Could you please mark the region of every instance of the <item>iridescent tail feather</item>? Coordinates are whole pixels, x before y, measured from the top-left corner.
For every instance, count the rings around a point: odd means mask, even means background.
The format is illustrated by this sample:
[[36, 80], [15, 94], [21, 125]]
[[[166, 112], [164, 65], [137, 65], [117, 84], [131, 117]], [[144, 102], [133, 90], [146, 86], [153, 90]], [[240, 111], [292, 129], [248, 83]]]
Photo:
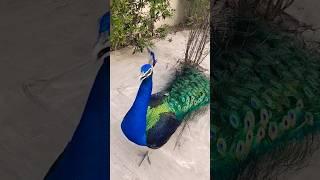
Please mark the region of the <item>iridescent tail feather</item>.
[[212, 81], [211, 128], [211, 174], [214, 179], [224, 180], [239, 179], [275, 179], [282, 173], [294, 169], [300, 168], [319, 146], [318, 132], [320, 127], [319, 110], [320, 102], [317, 98], [320, 94], [319, 90], [320, 85], [317, 80], [320, 75], [319, 54], [306, 47], [295, 34], [291, 34], [276, 25], [271, 17], [277, 18], [292, 1], [253, 1], [238, 0], [227, 2], [230, 4], [220, 4], [219, 22], [225, 21], [225, 23], [216, 23], [213, 40], [213, 70], [211, 74]]

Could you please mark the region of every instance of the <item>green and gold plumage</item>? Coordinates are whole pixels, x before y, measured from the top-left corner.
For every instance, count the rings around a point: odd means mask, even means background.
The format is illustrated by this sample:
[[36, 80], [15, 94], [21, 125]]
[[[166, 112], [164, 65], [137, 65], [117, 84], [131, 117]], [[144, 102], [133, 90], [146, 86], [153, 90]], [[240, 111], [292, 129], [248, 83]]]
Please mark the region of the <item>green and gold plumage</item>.
[[165, 113], [174, 113], [176, 117], [177, 121], [183, 121], [184, 117], [193, 111], [196, 110], [209, 103], [210, 92], [209, 87], [209, 80], [204, 73], [197, 69], [192, 67], [185, 67], [182, 71], [172, 83], [172, 85], [163, 96], [162, 103], [154, 107], [149, 106], [147, 116], [147, 130], [154, 126], [160, 119], [160, 114]]
[[262, 17], [254, 17], [247, 14], [251, 9], [247, 7], [245, 14], [242, 9], [234, 10], [231, 24], [223, 33], [227, 39], [222, 40], [222, 31], [217, 31], [213, 40], [218, 42], [214, 48], [213, 64], [214, 68], [211, 74], [212, 81], [211, 128], [211, 173], [212, 179], [219, 180], [248, 179], [272, 179], [284, 171], [296, 167], [300, 167], [306, 158], [310, 156], [319, 144], [317, 134], [320, 128], [320, 54], [308, 48], [294, 35], [285, 32]]
[[210, 91], [209, 86], [209, 78], [200, 70], [195, 67], [188, 65], [184, 64], [180, 73], [177, 74], [175, 79], [171, 83], [169, 87], [164, 91], [154, 95], [151, 99], [150, 106], [148, 107], [147, 118], [147, 134], [149, 141], [148, 143], [150, 147], [157, 148], [163, 145], [167, 141], [177, 128], [186, 118], [186, 116], [204, 106], [209, 104]]
[[180, 65], [174, 77], [167, 85], [166, 89], [158, 93], [152, 95], [147, 112], [147, 145], [151, 148], [158, 148], [165, 144], [176, 130], [180, 126], [182, 122], [187, 120], [190, 114], [209, 104], [210, 94], [210, 84], [209, 77], [205, 73], [200, 66], [201, 63], [206, 56], [204, 51], [208, 42], [210, 25], [208, 16], [204, 16], [205, 18], [194, 25], [190, 32], [187, 43], [186, 51], [184, 60], [180, 62]]

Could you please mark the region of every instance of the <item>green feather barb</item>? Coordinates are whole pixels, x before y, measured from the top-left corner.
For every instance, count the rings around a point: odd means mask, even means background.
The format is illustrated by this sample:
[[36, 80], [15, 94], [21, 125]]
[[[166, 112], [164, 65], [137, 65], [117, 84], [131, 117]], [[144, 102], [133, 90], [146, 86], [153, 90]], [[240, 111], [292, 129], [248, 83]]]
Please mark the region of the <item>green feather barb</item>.
[[[319, 110], [320, 106], [320, 84], [317, 79], [320, 74], [320, 55], [303, 45], [295, 35], [287, 33], [280, 29], [275, 27], [263, 17], [252, 18], [251, 6], [245, 6], [244, 0], [237, 0], [243, 3], [236, 7], [233, 13], [228, 8], [228, 15], [226, 21], [227, 26], [217, 28], [213, 38], [213, 72], [211, 72], [212, 85], [211, 94], [212, 103], [211, 108], [212, 113], [211, 120], [211, 172], [212, 178], [218, 180], [249, 179], [273, 179], [284, 171], [301, 166], [306, 159], [317, 149], [320, 141], [317, 139], [320, 128]], [[273, 4], [280, 7], [280, 4]]]

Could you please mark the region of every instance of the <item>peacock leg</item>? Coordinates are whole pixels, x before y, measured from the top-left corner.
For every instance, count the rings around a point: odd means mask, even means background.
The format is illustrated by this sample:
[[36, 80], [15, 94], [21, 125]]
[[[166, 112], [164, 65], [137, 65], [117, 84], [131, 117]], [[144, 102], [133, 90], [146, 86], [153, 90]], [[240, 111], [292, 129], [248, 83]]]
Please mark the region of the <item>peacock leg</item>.
[[189, 131], [190, 129], [188, 122], [189, 121], [183, 121], [182, 123], [182, 127], [180, 132], [179, 133], [174, 146], [174, 151], [177, 147], [180, 148], [181, 144], [180, 140], [181, 140], [184, 130], [188, 127]]
[[142, 159], [139, 164], [139, 168], [140, 167], [145, 159], [147, 159], [147, 160], [150, 166], [151, 164], [149, 153], [149, 149], [148, 151], [145, 151], [147, 152], [142, 155]]

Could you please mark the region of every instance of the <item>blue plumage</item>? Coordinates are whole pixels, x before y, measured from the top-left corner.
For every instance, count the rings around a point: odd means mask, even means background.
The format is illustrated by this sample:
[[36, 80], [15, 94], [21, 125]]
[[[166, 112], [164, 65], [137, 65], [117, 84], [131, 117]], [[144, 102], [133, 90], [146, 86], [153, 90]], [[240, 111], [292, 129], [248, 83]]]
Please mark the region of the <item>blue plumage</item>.
[[[136, 98], [132, 106], [129, 110], [127, 114], [125, 116], [121, 124], [122, 131], [129, 140], [137, 144], [142, 146], [146, 146], [146, 118], [147, 110], [151, 96], [152, 90], [152, 75], [148, 76], [143, 79], [138, 91]], [[150, 72], [151, 65], [147, 64], [143, 66], [142, 65], [141, 72], [145, 73]]]
[[[66, 147], [63, 152], [58, 158], [48, 172], [44, 180], [105, 180], [109, 178], [109, 131], [110, 127], [109, 123], [110, 113], [110, 104], [109, 89], [110, 79], [109, 81], [110, 73], [110, 56], [106, 55], [103, 59], [103, 63], [97, 75], [91, 91], [84, 111], [79, 124], [71, 140]], [[108, 17], [109, 18], [108, 12], [101, 19], [99, 33], [107, 32], [109, 27]], [[99, 53], [103, 54], [107, 54], [109, 50], [107, 46]]]
[[[150, 101], [152, 90], [152, 79], [153, 67], [156, 63], [155, 58], [153, 52], [152, 64], [144, 64], [141, 68], [141, 73], [140, 80], [142, 81], [139, 88], [136, 98], [133, 104], [125, 116], [121, 124], [122, 131], [128, 139], [138, 145], [147, 146], [146, 123], [147, 125], [147, 112]], [[149, 55], [150, 53], [152, 51], [149, 51]]]
[[122, 130], [128, 139], [133, 142], [137, 144], [142, 146], [146, 146], [146, 119], [147, 109], [151, 95], [152, 87], [152, 77], [147, 77], [141, 84], [138, 93], [134, 102], [132, 106], [124, 118], [121, 125]]
[[109, 55], [110, 47], [109, 43], [110, 29], [110, 12], [106, 12], [100, 19], [99, 26], [99, 31], [97, 39], [97, 41], [95, 44], [95, 55], [97, 55], [97, 59], [102, 59]]
[[99, 27], [99, 34], [101, 33], [110, 32], [110, 12], [106, 12], [102, 17], [100, 20]]
[[109, 111], [110, 107], [109, 88], [107, 85], [109, 74], [109, 63], [107, 58], [99, 71], [92, 89], [80, 122], [70, 142], [51, 168], [44, 180], [69, 180], [73, 179], [82, 180], [98, 180], [107, 179], [108, 175], [108, 165], [109, 161], [108, 157], [109, 141], [108, 135], [109, 127]]

